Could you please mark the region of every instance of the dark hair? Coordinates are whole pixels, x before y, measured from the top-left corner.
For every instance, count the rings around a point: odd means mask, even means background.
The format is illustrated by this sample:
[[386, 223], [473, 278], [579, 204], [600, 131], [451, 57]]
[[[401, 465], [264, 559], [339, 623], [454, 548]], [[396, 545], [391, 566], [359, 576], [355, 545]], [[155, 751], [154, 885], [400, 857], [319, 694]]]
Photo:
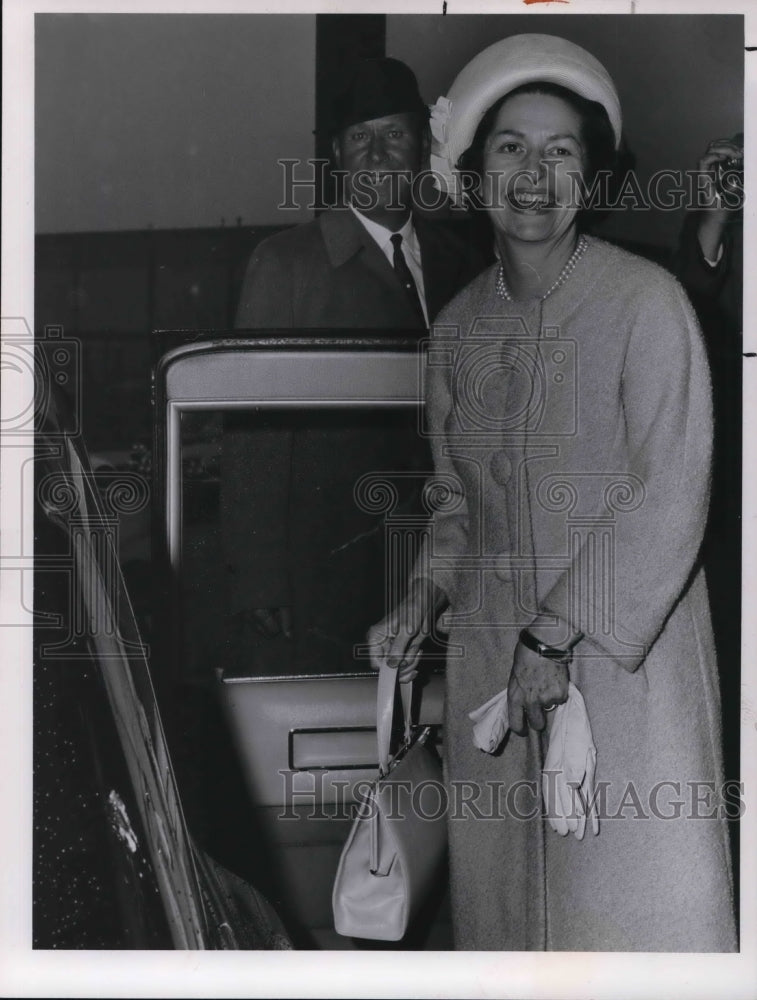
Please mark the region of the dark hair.
[[[586, 99], [566, 88], [549, 82], [535, 81], [523, 85], [505, 94], [488, 109], [480, 121], [470, 146], [459, 158], [456, 166], [458, 170], [475, 175], [480, 182], [483, 175], [483, 157], [485, 143], [493, 128], [500, 109], [507, 100], [519, 94], [543, 94], [560, 98], [578, 114], [581, 122], [581, 139], [586, 151], [586, 168], [583, 175], [584, 184], [589, 188], [598, 172], [607, 170], [613, 178], [618, 169], [618, 157], [616, 153], [614, 133], [605, 109], [600, 103]], [[474, 196], [473, 207], [479, 207]]]

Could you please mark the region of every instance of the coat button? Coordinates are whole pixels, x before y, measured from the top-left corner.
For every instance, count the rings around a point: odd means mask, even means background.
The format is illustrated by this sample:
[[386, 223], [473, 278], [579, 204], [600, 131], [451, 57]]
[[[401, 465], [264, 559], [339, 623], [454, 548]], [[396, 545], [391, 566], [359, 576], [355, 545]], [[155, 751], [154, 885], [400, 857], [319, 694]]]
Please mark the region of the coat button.
[[500, 450], [493, 453], [490, 462], [490, 469], [492, 477], [497, 484], [504, 486], [510, 479], [512, 468], [510, 460], [505, 450]]
[[504, 563], [505, 558], [508, 556], [508, 553], [500, 553], [500, 557], [504, 562], [495, 568], [495, 574], [498, 579], [504, 582], [512, 583], [514, 579], [513, 569], [508, 565]]

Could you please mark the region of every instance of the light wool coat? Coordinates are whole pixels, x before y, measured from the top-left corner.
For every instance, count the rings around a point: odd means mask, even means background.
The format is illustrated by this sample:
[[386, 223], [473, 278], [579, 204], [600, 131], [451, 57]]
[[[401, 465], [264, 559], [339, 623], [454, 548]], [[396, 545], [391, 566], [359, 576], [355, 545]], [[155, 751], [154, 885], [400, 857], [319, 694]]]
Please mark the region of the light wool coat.
[[[456, 947], [467, 949], [717, 951], [735, 948], [729, 850], [722, 798], [719, 689], [705, 582], [698, 560], [708, 506], [712, 430], [709, 376], [697, 321], [679, 284], [661, 268], [597, 239], [592, 239], [568, 280], [544, 301], [524, 305], [504, 301], [495, 292], [496, 267], [483, 272], [442, 311], [435, 325], [428, 356], [427, 411], [441, 498], [424, 567], [450, 596], [445, 751], [450, 797], [450, 860]], [[468, 713], [506, 686], [519, 629], [534, 623], [553, 626], [551, 644], [558, 646], [577, 630], [585, 633], [569, 670], [586, 703], [598, 754], [600, 834], [561, 838], [540, 816], [539, 787], [547, 735], [509, 736], [500, 753], [490, 756], [475, 748]]]

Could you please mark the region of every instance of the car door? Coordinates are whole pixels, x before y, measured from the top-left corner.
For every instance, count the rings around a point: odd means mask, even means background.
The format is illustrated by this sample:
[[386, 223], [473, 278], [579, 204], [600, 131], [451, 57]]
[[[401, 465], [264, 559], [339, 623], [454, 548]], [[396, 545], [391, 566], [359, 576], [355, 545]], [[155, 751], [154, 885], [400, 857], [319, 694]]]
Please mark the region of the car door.
[[[417, 344], [407, 339], [314, 337], [199, 340], [164, 353], [156, 369], [158, 531], [167, 569], [163, 636], [159, 643], [163, 687], [179, 717], [175, 729], [188, 772], [206, 806], [205, 829], [224, 861], [260, 886], [283, 916], [292, 939], [301, 947], [369, 947], [370, 943], [340, 939], [332, 929], [331, 890], [338, 860], [352, 821], [356, 796], [376, 774], [376, 680], [364, 634], [396, 599], [428, 525], [426, 482], [431, 471], [427, 444], [419, 432], [421, 364]], [[228, 433], [247, 435], [245, 447], [234, 453], [250, 467], [242, 501], [249, 506], [249, 545], [273, 574], [285, 563], [294, 599], [291, 635], [261, 633], [249, 616], [228, 613], [228, 540], [224, 541], [224, 447]], [[415, 686], [415, 721], [433, 725], [441, 746], [442, 680], [439, 649]], [[439, 892], [402, 946], [441, 948], [449, 945], [441, 880]], [[324, 542], [313, 557], [312, 535], [326, 518], [332, 524]], [[382, 443], [380, 449], [360, 465], [360, 445], [371, 438]], [[278, 543], [284, 506], [288, 518], [285, 549]], [[292, 470], [282, 473], [282, 441]], [[277, 477], [289, 475], [284, 491]]]

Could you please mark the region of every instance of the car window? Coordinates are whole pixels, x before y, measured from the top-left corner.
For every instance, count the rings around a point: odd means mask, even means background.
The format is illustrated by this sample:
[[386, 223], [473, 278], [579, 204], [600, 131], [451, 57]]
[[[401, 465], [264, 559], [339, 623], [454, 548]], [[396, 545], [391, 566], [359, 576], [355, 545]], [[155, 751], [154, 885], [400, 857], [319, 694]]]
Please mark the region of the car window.
[[329, 405], [182, 412], [181, 419], [181, 673], [185, 679], [204, 679], [220, 669], [227, 678], [329, 675], [371, 671], [365, 637], [368, 627], [382, 618], [403, 591], [429, 516], [422, 501], [423, 487], [432, 467], [427, 441], [418, 434], [418, 406], [404, 404], [384, 408]]

